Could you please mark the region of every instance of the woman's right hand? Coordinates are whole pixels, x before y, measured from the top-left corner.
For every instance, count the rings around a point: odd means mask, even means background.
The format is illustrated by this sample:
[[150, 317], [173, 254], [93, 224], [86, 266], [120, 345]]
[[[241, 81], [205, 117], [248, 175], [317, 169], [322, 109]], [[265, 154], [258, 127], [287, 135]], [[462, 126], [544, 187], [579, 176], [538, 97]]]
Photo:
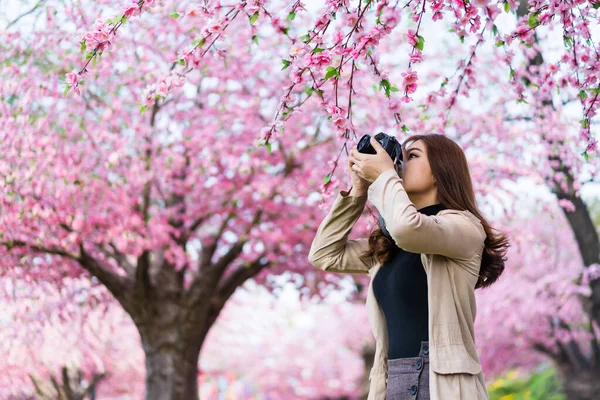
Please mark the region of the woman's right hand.
[[366, 193], [370, 183], [364, 179], [359, 176], [357, 172], [352, 169], [353, 163], [354, 165], [353, 154], [359, 151], [355, 149], [351, 149], [348, 161], [348, 169], [350, 173], [352, 185], [353, 189], [352, 190], [357, 193], [362, 194]]

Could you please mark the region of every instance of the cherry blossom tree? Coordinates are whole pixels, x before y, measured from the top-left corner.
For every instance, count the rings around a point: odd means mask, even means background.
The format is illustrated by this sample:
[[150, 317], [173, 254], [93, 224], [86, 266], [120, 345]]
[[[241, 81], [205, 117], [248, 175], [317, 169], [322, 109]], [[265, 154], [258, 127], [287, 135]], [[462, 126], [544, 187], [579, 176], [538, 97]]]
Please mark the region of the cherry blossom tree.
[[[502, 189], [499, 183], [526, 175], [553, 189], [575, 234], [584, 265], [598, 264], [598, 239], [578, 190], [597, 175], [596, 142], [592, 130], [598, 105], [598, 60], [591, 21], [597, 21], [599, 4], [592, 1], [461, 1], [413, 0], [405, 2], [329, 0], [311, 16], [303, 3], [259, 1], [180, 3], [139, 0], [119, 8], [101, 1], [92, 5], [50, 2], [30, 8], [9, 22], [1, 38], [0, 116], [2, 127], [0, 236], [2, 271], [10, 279], [61, 286], [62, 280], [89, 277], [94, 285], [104, 285], [131, 317], [139, 332], [146, 357], [147, 398], [196, 398], [198, 356], [210, 329], [233, 292], [249, 278], [274, 290], [276, 286], [271, 277], [288, 271], [302, 281], [306, 295], [321, 295], [323, 274], [311, 270], [305, 255], [328, 199], [348, 183], [341, 158], [362, 134], [384, 130], [401, 137], [410, 133], [440, 131], [452, 137], [466, 150], [481, 203], [504, 198], [504, 215], [511, 215], [510, 191]], [[592, 317], [600, 319], [600, 279], [591, 279]], [[356, 234], [366, 235], [374, 219], [357, 225]], [[556, 30], [565, 47], [555, 51]], [[37, 17], [32, 29], [23, 29], [26, 20]], [[541, 55], [557, 53], [552, 62]]]

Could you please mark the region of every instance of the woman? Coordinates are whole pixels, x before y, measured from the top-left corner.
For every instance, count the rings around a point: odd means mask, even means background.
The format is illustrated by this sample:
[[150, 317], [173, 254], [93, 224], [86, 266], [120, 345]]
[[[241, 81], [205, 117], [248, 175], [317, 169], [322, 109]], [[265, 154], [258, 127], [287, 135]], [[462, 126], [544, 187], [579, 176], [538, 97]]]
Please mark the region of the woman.
[[[445, 135], [431, 134], [410, 136], [402, 145], [403, 159], [402, 178], [398, 176], [394, 162], [375, 139], [370, 139], [376, 155], [362, 154], [352, 149], [348, 162], [352, 183], [351, 191], [341, 191], [318, 229], [309, 253], [309, 262], [322, 270], [336, 272], [369, 274], [371, 278], [367, 295], [366, 307], [376, 343], [374, 364], [369, 374], [370, 386], [368, 400], [392, 399], [477, 400], [488, 398], [484, 377], [475, 347], [474, 323], [476, 314], [475, 289], [487, 287], [497, 280], [503, 270], [509, 244], [506, 235], [493, 230], [477, 208], [466, 157], [459, 146]], [[372, 232], [369, 238], [347, 240], [352, 228], [361, 215], [367, 199], [379, 210], [381, 228]]]

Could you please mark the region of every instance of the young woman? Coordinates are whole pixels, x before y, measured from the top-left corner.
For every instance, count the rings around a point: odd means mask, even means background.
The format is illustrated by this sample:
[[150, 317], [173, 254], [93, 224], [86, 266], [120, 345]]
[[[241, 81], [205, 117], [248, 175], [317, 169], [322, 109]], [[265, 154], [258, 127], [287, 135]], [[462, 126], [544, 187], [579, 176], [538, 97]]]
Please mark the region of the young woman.
[[[474, 324], [476, 313], [475, 289], [487, 287], [497, 280], [503, 271], [509, 242], [504, 234], [493, 229], [478, 210], [466, 158], [461, 148], [444, 134], [412, 135], [402, 144], [404, 171], [397, 171], [393, 161], [373, 137], [370, 142], [378, 154], [370, 155], [351, 151], [348, 164], [352, 182], [351, 190], [339, 192], [328, 214], [319, 226], [309, 253], [309, 262], [320, 269], [333, 272], [370, 274], [370, 278], [366, 304], [369, 319], [376, 342], [374, 365], [370, 372], [369, 400], [395, 399], [472, 400], [488, 399], [484, 376], [475, 346]], [[380, 227], [372, 232], [369, 238], [348, 240], [351, 229], [361, 215], [368, 198], [380, 213]]]

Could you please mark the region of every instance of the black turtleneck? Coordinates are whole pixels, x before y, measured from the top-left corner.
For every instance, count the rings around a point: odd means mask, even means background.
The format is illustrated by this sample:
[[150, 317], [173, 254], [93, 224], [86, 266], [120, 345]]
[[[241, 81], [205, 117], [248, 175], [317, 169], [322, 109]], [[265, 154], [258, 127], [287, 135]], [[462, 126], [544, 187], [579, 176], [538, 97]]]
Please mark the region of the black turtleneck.
[[[375, 296], [385, 315], [388, 330], [389, 346], [388, 358], [392, 359], [419, 356], [421, 341], [429, 341], [428, 330], [428, 306], [427, 279], [421, 260], [421, 255], [417, 253], [411, 253], [397, 247], [389, 261], [385, 262], [377, 273], [373, 282], [373, 289]], [[427, 215], [434, 215], [447, 207], [440, 203], [421, 208], [418, 212]]]

